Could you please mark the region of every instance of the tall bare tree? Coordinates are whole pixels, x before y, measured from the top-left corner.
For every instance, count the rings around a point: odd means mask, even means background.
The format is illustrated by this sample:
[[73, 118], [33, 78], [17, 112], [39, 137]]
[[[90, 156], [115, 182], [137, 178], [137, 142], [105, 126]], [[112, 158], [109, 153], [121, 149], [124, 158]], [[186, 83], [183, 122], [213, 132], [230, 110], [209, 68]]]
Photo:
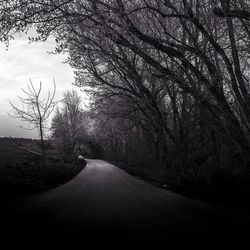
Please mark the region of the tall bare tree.
[[46, 122], [48, 122], [49, 118], [57, 103], [54, 101], [56, 90], [56, 85], [54, 80], [53, 91], [51, 92], [49, 91], [45, 98], [42, 94], [42, 83], [41, 81], [37, 90], [30, 79], [30, 83], [27, 87], [27, 89], [22, 89], [24, 96], [18, 96], [19, 101], [22, 103], [20, 108], [9, 101], [12, 109], [9, 113], [11, 117], [20, 119], [25, 122], [28, 122], [32, 127], [32, 129], [38, 129], [41, 143], [42, 151], [42, 157], [45, 166], [46, 164], [46, 155], [45, 136], [45, 132]]

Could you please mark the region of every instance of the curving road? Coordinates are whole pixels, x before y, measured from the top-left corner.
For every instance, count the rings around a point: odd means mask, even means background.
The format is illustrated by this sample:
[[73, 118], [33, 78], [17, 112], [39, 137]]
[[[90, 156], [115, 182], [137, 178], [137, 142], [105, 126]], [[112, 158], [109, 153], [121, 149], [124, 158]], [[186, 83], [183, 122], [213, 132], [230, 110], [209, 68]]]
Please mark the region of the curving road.
[[3, 207], [1, 213], [1, 227], [2, 231], [0, 235], [1, 242], [5, 241], [10, 247], [16, 245], [34, 249], [49, 247], [72, 249], [80, 244], [81, 248], [88, 246], [101, 248], [105, 246], [110, 248], [119, 249], [125, 248], [150, 249], [171, 249], [190, 246], [201, 249], [216, 247], [234, 246], [241, 250], [240, 245], [249, 244], [249, 219], [235, 215], [207, 204], [191, 200], [185, 197], [172, 192], [160, 189], [137, 179], [114, 166], [101, 160], [88, 160], [87, 167], [72, 180], [65, 185], [41, 194], [21, 199]]

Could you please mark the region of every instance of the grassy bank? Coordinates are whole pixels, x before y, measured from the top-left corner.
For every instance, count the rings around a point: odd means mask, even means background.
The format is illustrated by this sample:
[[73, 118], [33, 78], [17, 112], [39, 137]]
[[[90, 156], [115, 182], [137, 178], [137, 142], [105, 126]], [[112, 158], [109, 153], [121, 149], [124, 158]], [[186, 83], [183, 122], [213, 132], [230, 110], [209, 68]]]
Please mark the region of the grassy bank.
[[82, 161], [66, 162], [61, 161], [55, 157], [52, 157], [53, 153], [53, 149], [49, 151], [49, 158], [48, 156], [46, 167], [44, 167], [43, 163], [39, 157], [26, 151], [22, 147], [30, 148], [34, 150], [38, 150], [37, 142], [24, 142], [17, 144], [15, 140], [0, 141], [0, 200], [2, 202], [33, 194], [42, 192], [59, 186], [67, 182], [80, 172], [85, 167], [86, 163]]
[[111, 163], [127, 172], [152, 184], [161, 188], [173, 191], [184, 195], [193, 199], [203, 201], [232, 210], [236, 212], [250, 216], [250, 181], [249, 173], [246, 173], [244, 177], [232, 176], [230, 173], [219, 170], [214, 170], [211, 177], [212, 181], [208, 182], [200, 176], [188, 175], [186, 172], [179, 175], [173, 170], [164, 168], [161, 166], [156, 166], [153, 164], [145, 166], [141, 165], [138, 165], [115, 161], [108, 161]]

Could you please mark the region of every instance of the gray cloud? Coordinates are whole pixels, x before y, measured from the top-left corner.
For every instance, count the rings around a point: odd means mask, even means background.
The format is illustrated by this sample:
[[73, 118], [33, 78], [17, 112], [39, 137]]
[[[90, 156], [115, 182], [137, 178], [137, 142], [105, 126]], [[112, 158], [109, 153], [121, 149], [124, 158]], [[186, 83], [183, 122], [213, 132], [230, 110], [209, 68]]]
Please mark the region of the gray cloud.
[[7, 115], [0, 115], [0, 135], [1, 137], [8, 136], [15, 137], [34, 138], [38, 138], [38, 134], [36, 130], [26, 130], [20, 127], [20, 125], [24, 125], [28, 127], [28, 125], [27, 124], [23, 124], [21, 121], [12, 118]]

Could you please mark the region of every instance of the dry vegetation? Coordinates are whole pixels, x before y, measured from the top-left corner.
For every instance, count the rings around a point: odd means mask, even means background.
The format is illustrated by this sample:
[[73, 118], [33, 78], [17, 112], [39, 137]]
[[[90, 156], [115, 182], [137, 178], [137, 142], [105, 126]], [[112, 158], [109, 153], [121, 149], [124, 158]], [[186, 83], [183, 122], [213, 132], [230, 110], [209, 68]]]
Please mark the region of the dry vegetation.
[[4, 201], [44, 191], [61, 185], [65, 183], [75, 176], [85, 166], [79, 162], [63, 162], [52, 156], [53, 150], [51, 149], [49, 153], [50, 157], [48, 157], [46, 167], [45, 169], [41, 158], [22, 149], [20, 146], [26, 146], [24, 147], [39, 150], [38, 141], [34, 140], [11, 139], [1, 138], [0, 141], [0, 201]]

